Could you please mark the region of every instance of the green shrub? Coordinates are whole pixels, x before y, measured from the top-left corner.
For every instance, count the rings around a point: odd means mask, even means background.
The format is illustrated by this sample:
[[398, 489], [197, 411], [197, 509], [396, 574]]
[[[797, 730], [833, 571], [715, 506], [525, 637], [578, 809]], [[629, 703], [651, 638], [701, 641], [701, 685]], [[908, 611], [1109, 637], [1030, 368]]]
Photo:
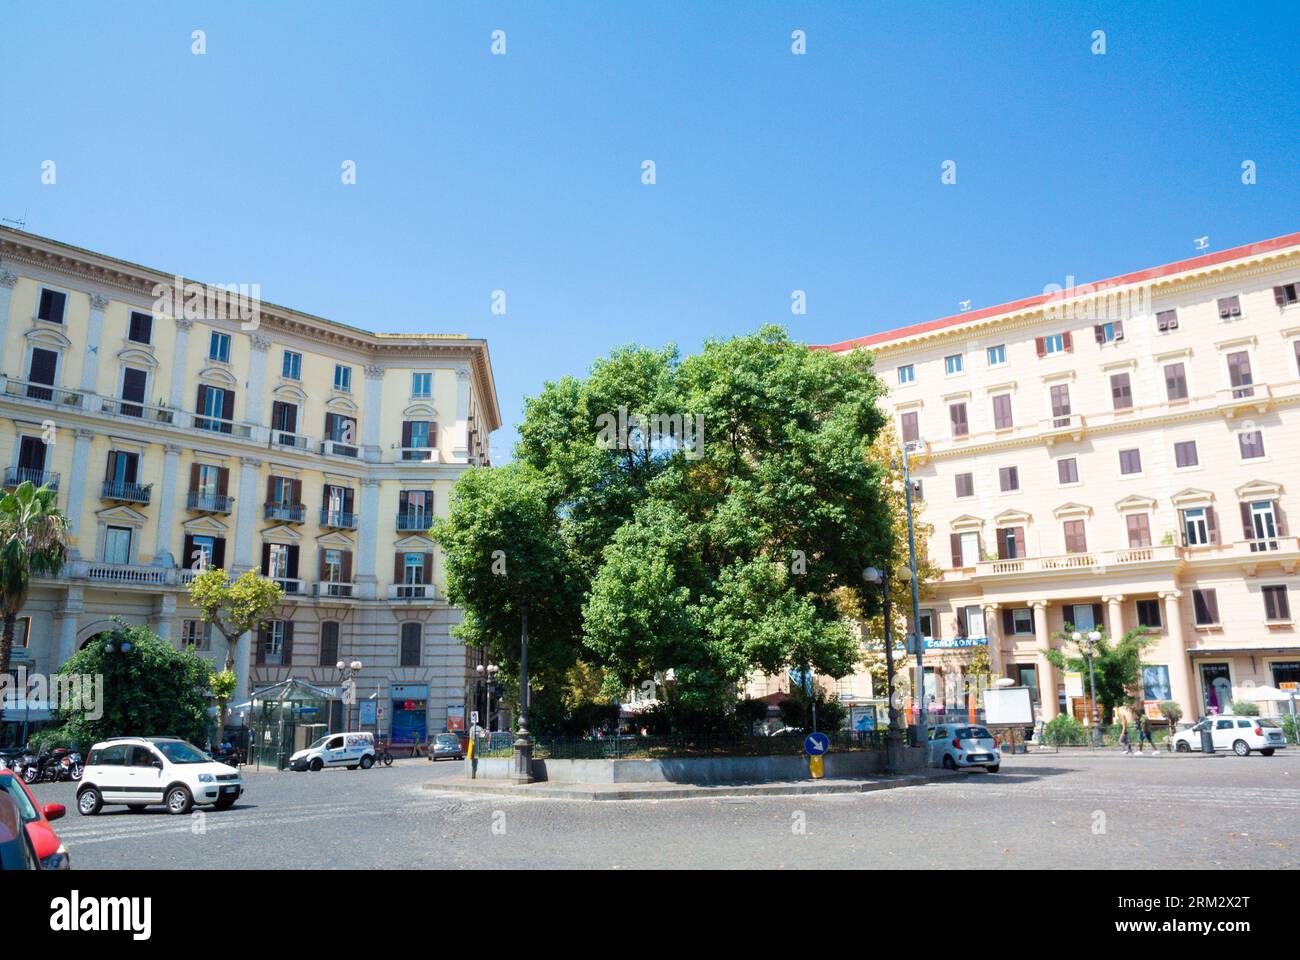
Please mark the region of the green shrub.
[[1079, 744], [1085, 742], [1085, 733], [1083, 725], [1075, 718], [1067, 714], [1061, 714], [1054, 718], [1045, 725], [1043, 731], [1043, 739], [1045, 743], [1053, 745]]
[[1233, 714], [1241, 716], [1259, 716], [1259, 707], [1257, 703], [1246, 701], [1232, 701], [1230, 710]]

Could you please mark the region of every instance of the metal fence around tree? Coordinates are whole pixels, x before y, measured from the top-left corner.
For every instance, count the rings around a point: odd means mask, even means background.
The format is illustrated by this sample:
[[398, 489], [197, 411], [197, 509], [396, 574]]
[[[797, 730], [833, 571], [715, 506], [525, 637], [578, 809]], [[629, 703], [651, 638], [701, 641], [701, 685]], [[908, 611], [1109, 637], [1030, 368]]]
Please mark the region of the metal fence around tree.
[[[803, 753], [805, 735], [800, 733], [766, 736], [701, 735], [697, 736], [649, 736], [631, 735], [602, 737], [544, 736], [532, 737], [534, 759], [661, 759], [718, 756], [776, 756], [799, 755]], [[840, 731], [824, 734], [829, 738], [831, 753], [883, 749], [883, 738], [879, 732], [863, 733]], [[514, 736], [495, 732], [489, 737], [476, 738], [474, 750], [477, 757], [494, 758], [511, 756]]]

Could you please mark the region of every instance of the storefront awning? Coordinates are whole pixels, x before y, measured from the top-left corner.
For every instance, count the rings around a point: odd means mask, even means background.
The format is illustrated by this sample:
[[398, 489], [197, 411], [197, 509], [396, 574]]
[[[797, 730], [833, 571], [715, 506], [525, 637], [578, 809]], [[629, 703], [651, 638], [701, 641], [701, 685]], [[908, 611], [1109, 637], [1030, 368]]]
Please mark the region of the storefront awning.
[[1189, 656], [1211, 656], [1220, 657], [1234, 654], [1251, 655], [1275, 655], [1292, 656], [1300, 660], [1300, 647], [1293, 646], [1287, 647], [1270, 646], [1266, 647], [1236, 647], [1214, 648], [1197, 648], [1188, 650]]

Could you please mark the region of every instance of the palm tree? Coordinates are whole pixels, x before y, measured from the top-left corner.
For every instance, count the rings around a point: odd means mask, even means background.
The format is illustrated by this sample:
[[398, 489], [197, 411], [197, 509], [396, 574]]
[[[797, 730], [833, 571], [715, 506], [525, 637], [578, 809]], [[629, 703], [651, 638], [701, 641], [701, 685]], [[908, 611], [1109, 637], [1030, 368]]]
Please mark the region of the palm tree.
[[46, 486], [37, 487], [25, 480], [12, 492], [0, 497], [0, 616], [3, 620], [3, 632], [0, 636], [0, 676], [8, 672], [13, 645], [16, 617], [26, 601], [31, 575], [58, 575], [68, 554], [68, 518], [57, 508], [57, 493]]

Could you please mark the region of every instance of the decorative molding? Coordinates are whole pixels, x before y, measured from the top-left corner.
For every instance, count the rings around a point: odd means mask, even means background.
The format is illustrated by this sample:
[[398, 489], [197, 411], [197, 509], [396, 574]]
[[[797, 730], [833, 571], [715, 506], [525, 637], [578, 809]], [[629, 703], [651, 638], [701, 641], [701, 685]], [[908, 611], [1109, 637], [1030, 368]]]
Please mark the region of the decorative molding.
[[255, 334], [250, 336], [250, 342], [253, 349], [260, 352], [264, 352], [269, 351], [273, 344], [270, 339]]
[[88, 296], [90, 296], [90, 305], [92, 310], [97, 311], [103, 311], [109, 303], [109, 299], [97, 293], [93, 293]]
[[187, 332], [193, 327], [194, 323], [193, 319], [178, 316], [174, 318], [174, 322], [178, 330], [181, 331]]
[[18, 279], [18, 275], [6, 270], [0, 270], [0, 287], [10, 289], [14, 288]]
[[1089, 517], [1093, 514], [1092, 507], [1075, 502], [1068, 502], [1059, 506], [1053, 510], [1054, 517], [1059, 520], [1068, 518]]
[[375, 380], [382, 379], [386, 371], [386, 368], [375, 364], [369, 364], [364, 367], [364, 375], [367, 380]]

